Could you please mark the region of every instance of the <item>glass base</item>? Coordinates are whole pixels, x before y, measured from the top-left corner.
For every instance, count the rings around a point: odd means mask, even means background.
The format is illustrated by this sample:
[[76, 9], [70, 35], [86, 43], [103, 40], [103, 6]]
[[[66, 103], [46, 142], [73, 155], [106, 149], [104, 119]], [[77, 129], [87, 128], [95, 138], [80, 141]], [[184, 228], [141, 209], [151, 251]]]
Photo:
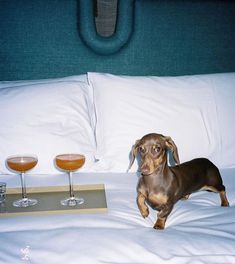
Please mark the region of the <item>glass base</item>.
[[18, 207], [26, 207], [35, 205], [39, 202], [35, 199], [23, 198], [18, 200], [17, 200], [13, 202], [13, 206]]
[[80, 205], [84, 203], [84, 199], [79, 197], [80, 198], [76, 197], [71, 197], [63, 200], [62, 199], [60, 203], [62, 204], [60, 205], [67, 206], [73, 206]]

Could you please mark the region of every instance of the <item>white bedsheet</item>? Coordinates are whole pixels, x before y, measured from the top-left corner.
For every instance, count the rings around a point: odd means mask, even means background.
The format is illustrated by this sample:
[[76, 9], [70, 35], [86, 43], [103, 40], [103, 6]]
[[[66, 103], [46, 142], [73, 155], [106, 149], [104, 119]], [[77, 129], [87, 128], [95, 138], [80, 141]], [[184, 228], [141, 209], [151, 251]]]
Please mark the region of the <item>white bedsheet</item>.
[[[156, 212], [151, 209], [149, 218], [143, 219], [138, 210], [136, 203], [136, 185], [138, 178], [135, 173], [123, 174], [102, 173], [96, 174], [79, 174], [74, 177], [75, 183], [86, 184], [101, 183], [105, 184], [108, 207], [108, 213], [90, 214], [76, 214], [45, 216], [25, 216], [13, 218], [0, 218], [0, 264], [7, 264], [29, 263], [38, 264], [69, 264], [110, 263], [114, 264], [123, 263], [143, 264], [176, 263], [182, 264], [186, 263], [195, 264], [203, 263], [207, 264], [226, 263], [235, 263], [235, 168], [221, 171], [230, 204], [229, 208], [221, 208], [218, 194], [206, 192], [193, 193], [187, 201], [179, 201], [175, 206], [166, 223], [166, 229], [162, 231], [155, 231], [152, 227], [156, 219]], [[45, 176], [33, 176], [27, 175], [27, 186], [58, 185], [67, 184], [68, 179], [65, 175]], [[8, 187], [14, 187], [20, 184], [18, 176], [14, 175], [0, 175], [0, 181], [6, 181]]]

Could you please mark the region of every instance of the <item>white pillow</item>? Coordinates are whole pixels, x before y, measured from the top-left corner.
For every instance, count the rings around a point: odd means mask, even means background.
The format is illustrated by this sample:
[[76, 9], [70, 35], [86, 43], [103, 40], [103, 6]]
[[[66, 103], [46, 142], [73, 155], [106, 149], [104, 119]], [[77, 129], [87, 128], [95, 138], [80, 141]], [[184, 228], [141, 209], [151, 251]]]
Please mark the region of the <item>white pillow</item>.
[[225, 74], [221, 74], [215, 75], [211, 79], [212, 84], [214, 91], [217, 109], [218, 123], [218, 128], [220, 136], [220, 141], [218, 145], [219, 149], [218, 150], [221, 154], [220, 160], [220, 164], [224, 167], [235, 167], [235, 73], [229, 73]]
[[[213, 78], [223, 76], [227, 79], [226, 75], [219, 75], [214, 74], [176, 77], [145, 77], [115, 76], [110, 74], [96, 73], [88, 73], [88, 80], [93, 88], [95, 109], [97, 122], [95, 134], [96, 132], [97, 151], [96, 156], [99, 161], [100, 170], [123, 172], [128, 168], [130, 150], [135, 141], [144, 135], [151, 132], [159, 133], [172, 137], [178, 147], [180, 160], [182, 162], [198, 157], [206, 157], [210, 159], [219, 166], [223, 167], [229, 164], [220, 156], [225, 153], [220, 151], [224, 148], [221, 144], [221, 132], [219, 128], [222, 116], [218, 115], [218, 109], [215, 99], [215, 91], [212, 84]], [[235, 150], [233, 144], [229, 157], [231, 161], [230, 165], [235, 165], [234, 154]], [[226, 128], [226, 132], [229, 125], [234, 132], [235, 125], [224, 120]], [[132, 169], [136, 172], [137, 166], [136, 162]], [[231, 100], [230, 109], [234, 104], [234, 99]], [[221, 106], [225, 103], [221, 101]], [[230, 137], [234, 135], [233, 132]]]
[[[81, 82], [87, 84], [87, 90], [86, 92], [88, 96], [88, 98], [92, 98], [93, 96], [93, 92], [90, 86], [88, 85], [87, 74], [80, 74], [82, 75], [65, 76], [67, 77], [57, 78], [46, 79], [30, 80], [26, 80], [6, 81], [0, 81], [0, 89], [3, 88], [10, 88], [18, 86], [26, 85], [41, 84], [45, 84], [58, 82], [58, 83], [70, 81], [76, 81]], [[91, 125], [94, 125], [95, 121], [94, 110], [93, 102], [91, 101], [89, 101], [89, 113], [91, 120]], [[93, 127], [92, 127], [93, 129], [95, 128]]]
[[24, 153], [32, 153], [37, 155], [39, 160], [37, 166], [33, 169], [32, 173], [38, 173], [42, 174], [53, 173], [58, 173], [54, 166], [53, 161], [55, 155], [62, 153], [81, 153], [86, 155], [86, 162], [81, 171], [89, 171], [93, 165], [95, 144], [93, 131], [91, 127], [89, 113], [89, 103], [87, 95], [88, 85], [84, 83], [75, 81], [64, 81], [62, 82], [53, 82], [27, 85], [5, 88], [0, 89], [0, 122], [1, 126], [0, 133], [0, 173], [10, 173], [5, 166], [5, 160], [7, 156]]

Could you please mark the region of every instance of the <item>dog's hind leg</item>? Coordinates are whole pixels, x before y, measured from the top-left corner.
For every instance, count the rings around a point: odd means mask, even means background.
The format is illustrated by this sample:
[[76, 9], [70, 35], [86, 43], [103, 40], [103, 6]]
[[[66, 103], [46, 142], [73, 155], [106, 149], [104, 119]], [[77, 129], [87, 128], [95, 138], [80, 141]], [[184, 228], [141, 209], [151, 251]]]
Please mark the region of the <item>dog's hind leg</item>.
[[217, 193], [219, 193], [221, 201], [221, 206], [225, 207], [230, 205], [229, 204], [228, 200], [226, 196], [225, 187], [223, 184], [222, 186], [219, 187], [221, 188], [216, 188], [212, 186], [205, 186], [200, 190], [204, 190], [211, 191]]
[[221, 201], [221, 206], [222, 206], [226, 207], [230, 205], [229, 204], [228, 199], [227, 199], [225, 190], [221, 191], [219, 193]]

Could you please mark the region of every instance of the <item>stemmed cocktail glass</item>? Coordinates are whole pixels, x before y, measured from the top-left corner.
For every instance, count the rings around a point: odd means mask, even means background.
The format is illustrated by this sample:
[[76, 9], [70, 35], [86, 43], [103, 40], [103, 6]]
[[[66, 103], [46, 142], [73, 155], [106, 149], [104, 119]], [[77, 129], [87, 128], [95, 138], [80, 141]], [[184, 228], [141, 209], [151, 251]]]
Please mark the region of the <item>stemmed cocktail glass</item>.
[[80, 154], [60, 154], [62, 155], [57, 155], [55, 158], [55, 163], [57, 167], [58, 168], [63, 171], [67, 172], [69, 177], [69, 189], [70, 197], [63, 200], [61, 200], [61, 204], [65, 206], [74, 206], [79, 205], [84, 203], [84, 199], [80, 197], [76, 197], [74, 196], [73, 183], [73, 172], [77, 170], [83, 166], [85, 162], [85, 156]]
[[25, 172], [29, 171], [35, 167], [38, 161], [37, 157], [33, 155], [19, 155], [15, 156], [11, 156], [6, 159], [6, 162], [8, 169], [20, 174], [21, 178], [22, 194], [22, 198], [17, 200], [13, 202], [13, 206], [18, 207], [26, 207], [31, 206], [37, 204], [38, 201], [35, 199], [31, 199], [27, 197], [26, 189], [25, 176]]

